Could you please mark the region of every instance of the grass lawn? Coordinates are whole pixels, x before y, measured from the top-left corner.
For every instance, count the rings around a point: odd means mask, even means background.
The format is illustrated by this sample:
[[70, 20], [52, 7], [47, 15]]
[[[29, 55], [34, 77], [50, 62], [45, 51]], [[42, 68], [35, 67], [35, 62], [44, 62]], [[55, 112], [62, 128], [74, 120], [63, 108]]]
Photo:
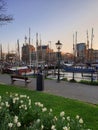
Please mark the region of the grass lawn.
[[38, 101], [42, 103], [48, 108], [52, 108], [54, 113], [54, 114], [58, 115], [61, 111], [65, 111], [66, 115], [66, 116], [70, 116], [72, 117], [78, 115], [80, 115], [82, 117], [88, 128], [91, 128], [93, 130], [98, 130], [98, 105], [95, 105], [82, 102], [75, 100], [70, 99], [57, 96], [51, 95], [52, 94], [47, 94], [43, 92], [34, 91], [19, 87], [12, 86], [6, 85], [0, 85], [0, 95], [3, 96], [4, 96], [6, 92], [10, 92], [14, 93], [25, 94], [29, 96], [31, 97], [29, 98], [31, 98], [33, 102]]

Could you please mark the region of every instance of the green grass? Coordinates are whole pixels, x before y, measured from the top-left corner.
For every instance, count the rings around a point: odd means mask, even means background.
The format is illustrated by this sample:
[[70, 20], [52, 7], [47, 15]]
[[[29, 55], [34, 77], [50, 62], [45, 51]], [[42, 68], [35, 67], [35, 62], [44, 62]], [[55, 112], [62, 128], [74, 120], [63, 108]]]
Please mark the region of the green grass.
[[68, 116], [74, 117], [72, 116], [80, 115], [82, 117], [88, 128], [91, 128], [93, 130], [98, 130], [98, 105], [96, 105], [90, 104], [75, 100], [70, 99], [57, 96], [56, 96], [42, 92], [34, 91], [19, 87], [4, 85], [0, 85], [0, 95], [4, 96], [5, 94], [5, 92], [10, 92], [24, 94], [29, 95], [33, 102], [38, 101], [39, 101], [44, 104], [47, 108], [52, 108], [54, 113], [54, 114], [58, 115], [61, 111], [65, 111], [67, 117]]

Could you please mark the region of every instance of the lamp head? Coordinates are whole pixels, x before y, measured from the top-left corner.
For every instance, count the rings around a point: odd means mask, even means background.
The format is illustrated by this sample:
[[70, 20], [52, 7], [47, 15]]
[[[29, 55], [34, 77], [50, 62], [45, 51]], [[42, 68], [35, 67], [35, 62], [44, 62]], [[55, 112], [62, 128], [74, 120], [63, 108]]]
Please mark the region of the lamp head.
[[59, 39], [57, 43], [55, 43], [55, 44], [58, 51], [60, 51], [61, 47], [62, 47], [62, 43], [60, 43]]

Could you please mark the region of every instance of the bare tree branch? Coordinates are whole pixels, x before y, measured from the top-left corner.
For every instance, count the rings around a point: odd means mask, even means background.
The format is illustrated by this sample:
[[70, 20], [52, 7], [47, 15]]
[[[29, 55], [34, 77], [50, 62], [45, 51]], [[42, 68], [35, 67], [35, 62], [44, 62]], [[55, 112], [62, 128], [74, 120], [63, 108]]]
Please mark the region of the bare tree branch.
[[4, 24], [8, 22], [10, 22], [14, 19], [13, 18], [11, 15], [7, 15], [5, 14], [6, 10], [5, 6], [6, 8], [6, 2], [4, 0], [0, 0], [0, 24]]

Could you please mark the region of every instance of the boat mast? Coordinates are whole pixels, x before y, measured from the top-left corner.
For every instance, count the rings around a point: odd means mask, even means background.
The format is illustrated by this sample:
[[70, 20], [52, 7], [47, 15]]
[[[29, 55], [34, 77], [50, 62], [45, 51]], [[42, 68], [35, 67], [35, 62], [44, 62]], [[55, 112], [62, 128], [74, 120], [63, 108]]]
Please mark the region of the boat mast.
[[93, 60], [93, 40], [94, 36], [93, 32], [93, 28], [92, 27], [91, 39], [91, 56], [90, 54], [91, 60], [91, 64]]
[[2, 60], [2, 44], [0, 44], [0, 60]]
[[76, 63], [77, 51], [77, 47], [76, 49], [77, 43], [77, 33], [76, 31], [75, 38], [75, 45], [74, 50], [75, 48], [75, 61]]
[[36, 33], [36, 66], [38, 69], [38, 33]]
[[30, 35], [31, 31], [29, 27], [29, 58], [30, 68], [31, 66], [31, 50], [30, 41], [30, 37], [31, 33]]
[[42, 46], [41, 33], [40, 36], [40, 48], [41, 60], [43, 63], [43, 57]]
[[86, 49], [87, 53], [85, 54], [87, 54], [86, 59], [87, 57], [87, 61], [89, 61], [89, 40], [88, 33], [88, 29], [86, 35], [87, 33], [87, 42]]
[[19, 38], [17, 41], [17, 52], [18, 60], [20, 63], [20, 49], [19, 42]]
[[74, 33], [73, 36], [73, 60], [75, 64], [75, 49], [74, 38]]

